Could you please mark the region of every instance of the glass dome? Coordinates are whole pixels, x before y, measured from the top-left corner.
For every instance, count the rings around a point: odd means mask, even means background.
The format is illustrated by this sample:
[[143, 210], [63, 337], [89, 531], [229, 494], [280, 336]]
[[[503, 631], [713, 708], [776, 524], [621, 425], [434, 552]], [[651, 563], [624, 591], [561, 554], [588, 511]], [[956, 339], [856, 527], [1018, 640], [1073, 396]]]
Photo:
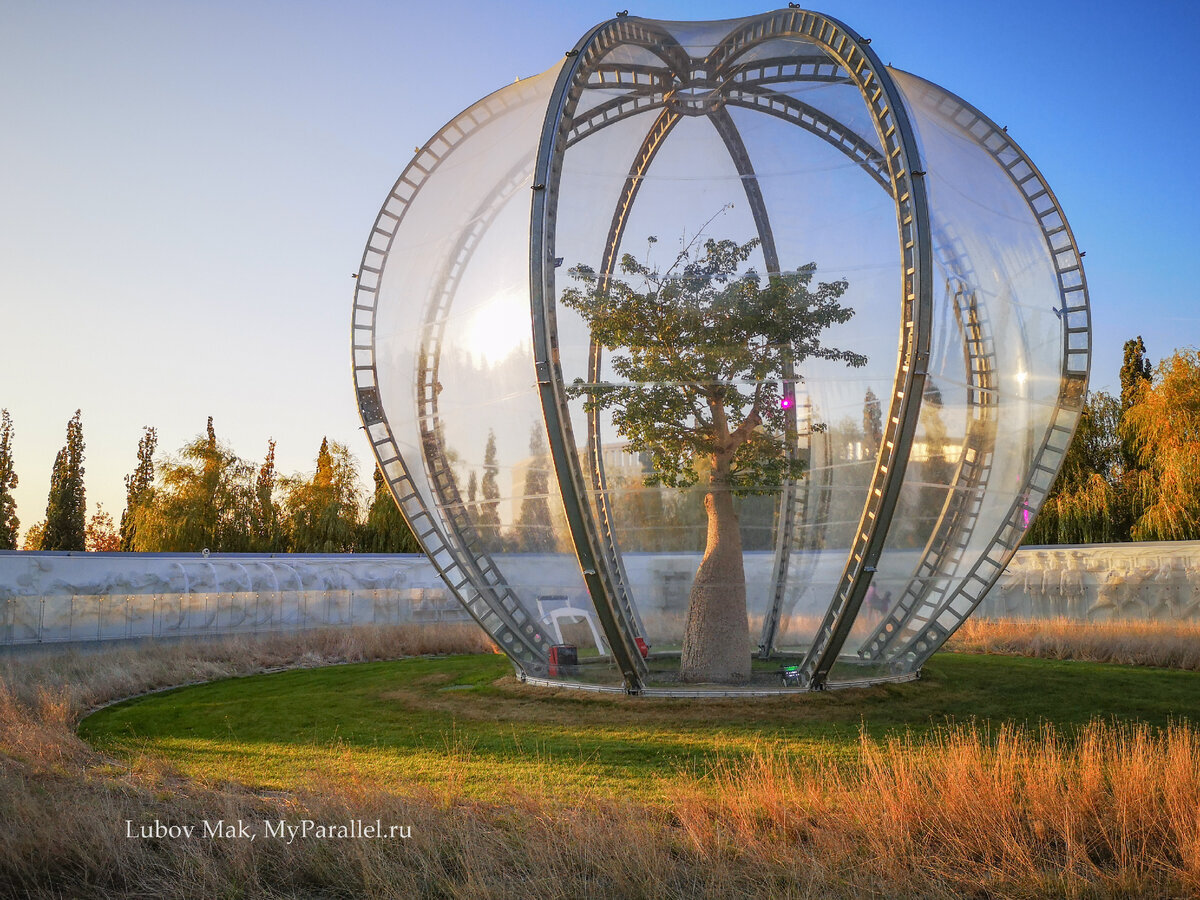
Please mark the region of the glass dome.
[[994, 585], [1036, 514], [1062, 462], [1078, 419], [1090, 367], [1090, 315], [1081, 260], [1063, 212], [1038, 170], [1001, 127], [944, 88], [881, 64], [869, 43], [836, 19], [792, 9], [721, 22], [661, 22], [621, 16], [596, 26], [551, 70], [500, 89], [459, 114], [421, 148], [386, 197], [362, 257], [353, 310], [354, 377], [362, 420], [395, 499], [448, 587], [529, 681], [652, 695], [792, 692], [913, 677]]

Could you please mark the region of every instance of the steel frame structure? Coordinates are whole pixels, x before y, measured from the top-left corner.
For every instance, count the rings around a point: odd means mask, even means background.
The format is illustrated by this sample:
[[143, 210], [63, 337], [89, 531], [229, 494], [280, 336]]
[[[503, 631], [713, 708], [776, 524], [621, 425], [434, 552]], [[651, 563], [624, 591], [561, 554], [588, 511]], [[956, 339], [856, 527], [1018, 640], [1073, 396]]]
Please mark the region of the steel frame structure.
[[[613, 211], [598, 276], [612, 276], [631, 208], [658, 152], [680, 120], [706, 118], [716, 130], [742, 182], [769, 275], [780, 271], [771, 220], [750, 156], [728, 108], [745, 109], [789, 122], [841, 151], [891, 196], [896, 216], [902, 277], [900, 352], [881, 442], [857, 529], [833, 597], [800, 666], [802, 689], [824, 689], [835, 662], [892, 666], [869, 677], [894, 679], [915, 671], [979, 603], [1019, 544], [1023, 519], [1040, 508], [1074, 431], [1090, 365], [1090, 315], [1079, 253], [1058, 203], [1033, 164], [999, 128], [970, 105], [926, 81], [920, 84], [947, 124], [987, 150], [1020, 190], [1040, 225], [1059, 279], [1063, 349], [1058, 404], [1020, 492], [984, 551], [963, 571], [995, 450], [995, 362], [986, 304], [972, 289], [970, 262], [945, 224], [932, 220], [917, 135], [904, 94], [864, 38], [834, 18], [791, 8], [740, 21], [701, 58], [695, 58], [660, 24], [622, 15], [594, 27], [568, 53], [549, 96], [539, 142], [472, 211], [424, 306], [422, 350], [415, 374], [424, 480], [443, 516], [434, 515], [414, 482], [413, 460], [403, 460], [379, 395], [376, 350], [377, 291], [395, 237], [415, 196], [460, 142], [532, 98], [517, 85], [494, 93], [451, 121], [418, 152], [385, 201], [364, 252], [355, 293], [353, 332], [354, 372], [361, 418], [396, 501], [451, 591], [532, 681], [547, 675], [548, 640], [511, 588], [468, 516], [440, 437], [438, 365], [448, 308], [471, 253], [499, 210], [522, 188], [532, 188], [529, 271], [534, 371], [550, 449], [575, 554], [614, 663], [628, 693], [699, 696], [702, 692], [647, 686], [647, 667], [637, 643], [645, 632], [617, 543], [596, 412], [587, 419], [587, 473], [579, 457], [558, 352], [556, 227], [564, 156], [571, 147], [620, 122], [643, 116], [650, 120]], [[905, 589], [856, 654], [842, 652], [879, 561], [903, 483], [925, 391], [934, 299], [935, 255], [946, 276], [969, 379], [969, 424], [948, 494]], [[814, 516], [811, 482], [784, 485], [778, 507], [771, 599], [759, 647], [764, 658], [774, 651], [781, 619], [788, 614], [786, 592], [791, 554], [820, 542], [821, 496], [828, 511], [828, 484], [818, 488]], [[771, 85], [800, 82], [853, 85], [870, 113], [874, 134], [868, 135]], [[791, 433], [798, 432], [794, 370], [783, 376]], [[779, 40], [791, 38], [815, 49], [807, 54], [764, 56]], [[587, 363], [589, 381], [600, 381], [602, 349], [593, 341]], [[614, 61], [613, 49], [631, 47], [654, 63]], [[580, 103], [589, 90], [620, 93], [593, 106]], [[797, 548], [796, 525], [815, 521], [815, 531]]]

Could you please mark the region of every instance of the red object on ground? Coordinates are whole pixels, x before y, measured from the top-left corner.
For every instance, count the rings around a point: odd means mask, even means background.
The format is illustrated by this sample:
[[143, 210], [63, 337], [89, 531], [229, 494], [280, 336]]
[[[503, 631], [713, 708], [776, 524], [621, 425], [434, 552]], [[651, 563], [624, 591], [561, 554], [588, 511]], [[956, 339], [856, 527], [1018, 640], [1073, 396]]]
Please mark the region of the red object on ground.
[[567, 667], [576, 667], [578, 663], [577, 646], [567, 644], [557, 644], [550, 647], [548, 673], [550, 677], [556, 677], [562, 675], [572, 674]]

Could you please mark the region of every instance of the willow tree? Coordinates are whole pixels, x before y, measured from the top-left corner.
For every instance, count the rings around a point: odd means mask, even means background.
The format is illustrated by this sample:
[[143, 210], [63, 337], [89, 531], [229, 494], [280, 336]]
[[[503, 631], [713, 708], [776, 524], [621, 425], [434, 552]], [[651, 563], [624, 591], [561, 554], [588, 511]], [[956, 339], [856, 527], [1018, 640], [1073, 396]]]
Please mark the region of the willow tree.
[[686, 489], [700, 482], [702, 472], [707, 533], [706, 548], [689, 595], [680, 674], [682, 681], [738, 683], [749, 679], [751, 654], [741, 536], [734, 496], [767, 492], [803, 475], [803, 463], [787, 451], [797, 438], [788, 432], [781, 386], [789, 365], [814, 357], [860, 366], [867, 361], [861, 354], [822, 346], [821, 333], [831, 325], [848, 321], [855, 313], [838, 302], [848, 286], [844, 280], [812, 286], [815, 264], [764, 279], [753, 270], [738, 274], [758, 243], [706, 240], [702, 252], [686, 248], [663, 273], [626, 254], [619, 265], [622, 277], [600, 278], [592, 268], [580, 265], [569, 272], [581, 285], [564, 290], [561, 303], [580, 313], [590, 327], [592, 338], [610, 353], [610, 364], [619, 381], [592, 385], [578, 381], [568, 389], [571, 397], [584, 397], [587, 412], [609, 411], [614, 426], [633, 451], [649, 453], [650, 467], [645, 483]]
[[1155, 381], [1139, 389], [1135, 402], [1126, 410], [1122, 425], [1123, 435], [1137, 456], [1137, 461], [1144, 471], [1142, 482], [1146, 504], [1132, 529], [1131, 538], [1138, 541], [1193, 540], [1200, 538], [1200, 350], [1186, 349], [1177, 351], [1159, 364]]

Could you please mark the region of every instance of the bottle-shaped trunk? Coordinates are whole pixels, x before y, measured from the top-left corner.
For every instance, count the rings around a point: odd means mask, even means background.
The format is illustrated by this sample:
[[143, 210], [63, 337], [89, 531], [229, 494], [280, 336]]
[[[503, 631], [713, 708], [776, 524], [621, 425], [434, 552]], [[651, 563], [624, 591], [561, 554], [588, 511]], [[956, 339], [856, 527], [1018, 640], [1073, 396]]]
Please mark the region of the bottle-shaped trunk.
[[714, 479], [705, 498], [707, 518], [707, 545], [690, 593], [683, 643], [680, 677], [681, 681], [695, 683], [745, 684], [750, 678], [751, 652], [746, 599], [746, 588], [740, 528], [728, 484]]

